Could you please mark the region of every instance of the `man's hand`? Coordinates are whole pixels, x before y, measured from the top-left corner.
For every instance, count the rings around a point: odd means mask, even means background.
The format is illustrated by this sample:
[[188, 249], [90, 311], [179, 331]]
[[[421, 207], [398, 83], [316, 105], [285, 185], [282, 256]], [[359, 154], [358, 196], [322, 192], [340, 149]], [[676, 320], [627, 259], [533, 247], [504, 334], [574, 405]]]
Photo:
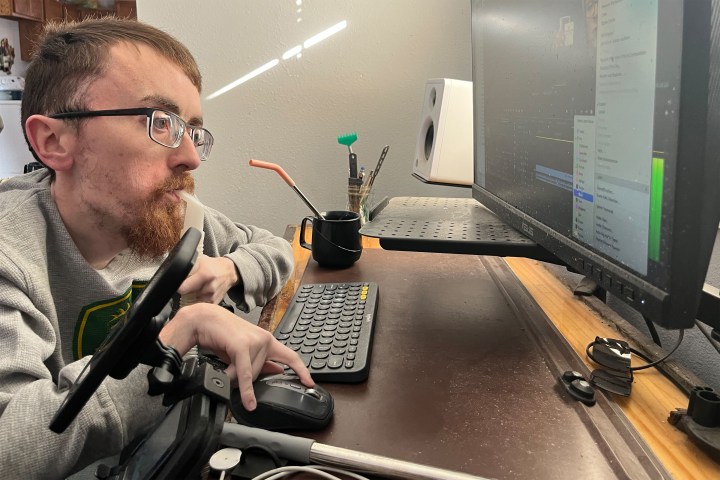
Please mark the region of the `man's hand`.
[[165, 345], [173, 346], [182, 356], [194, 345], [210, 350], [230, 365], [226, 371], [230, 378], [237, 377], [238, 386], [244, 407], [249, 411], [255, 410], [256, 404], [252, 383], [260, 373], [280, 373], [284, 370], [280, 364], [287, 365], [294, 370], [303, 384], [311, 388], [315, 385], [308, 370], [298, 354], [275, 339], [270, 332], [241, 319], [224, 308], [206, 303], [197, 303], [180, 309], [172, 320], [166, 324], [160, 333], [160, 339]]
[[203, 302], [217, 304], [222, 300], [229, 289], [238, 283], [239, 277], [237, 269], [233, 261], [226, 257], [210, 257], [205, 255], [201, 255], [190, 274], [181, 285], [177, 292], [181, 295], [193, 295], [193, 302]]

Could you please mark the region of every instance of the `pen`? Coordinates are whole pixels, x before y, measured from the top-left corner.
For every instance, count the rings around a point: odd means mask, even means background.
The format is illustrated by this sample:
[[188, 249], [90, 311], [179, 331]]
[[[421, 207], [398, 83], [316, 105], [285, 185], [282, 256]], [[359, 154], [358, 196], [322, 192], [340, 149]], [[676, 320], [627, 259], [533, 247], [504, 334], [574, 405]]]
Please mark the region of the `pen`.
[[383, 163], [389, 149], [389, 145], [386, 145], [383, 149], [375, 169], [371, 173], [369, 181], [368, 188], [371, 188], [376, 177]]

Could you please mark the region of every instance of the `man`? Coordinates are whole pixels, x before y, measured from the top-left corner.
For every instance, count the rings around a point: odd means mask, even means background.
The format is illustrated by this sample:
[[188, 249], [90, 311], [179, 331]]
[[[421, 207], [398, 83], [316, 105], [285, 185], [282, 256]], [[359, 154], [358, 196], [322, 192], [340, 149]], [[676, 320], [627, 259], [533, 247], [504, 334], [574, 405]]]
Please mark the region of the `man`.
[[[52, 417], [93, 352], [115, 322], [121, 321], [137, 294], [158, 267], [164, 255], [179, 239], [183, 221], [183, 204], [176, 192], [194, 188], [191, 172], [208, 156], [213, 138], [203, 127], [200, 101], [201, 77], [190, 51], [170, 36], [143, 23], [107, 18], [49, 27], [27, 71], [22, 111], [26, 137], [36, 158], [48, 168], [0, 183], [0, 439], [0, 471], [3, 478], [63, 477], [102, 457], [113, 454], [148, 429], [163, 411], [160, 398], [147, 396], [147, 367], [136, 368], [125, 380], [106, 379], [66, 431], [58, 436], [47, 428]], [[178, 291], [203, 301], [180, 309], [160, 333], [160, 340], [184, 355], [194, 344], [213, 351], [229, 364], [228, 374], [237, 380], [245, 408], [255, 408], [252, 381], [259, 373], [282, 372], [281, 362], [295, 369], [304, 385], [314, 384], [299, 356], [272, 338], [271, 334], [240, 319], [216, 303], [227, 293], [245, 311], [265, 302], [281, 289], [293, 266], [290, 244], [262, 229], [235, 224], [209, 207], [205, 213], [204, 254]]]

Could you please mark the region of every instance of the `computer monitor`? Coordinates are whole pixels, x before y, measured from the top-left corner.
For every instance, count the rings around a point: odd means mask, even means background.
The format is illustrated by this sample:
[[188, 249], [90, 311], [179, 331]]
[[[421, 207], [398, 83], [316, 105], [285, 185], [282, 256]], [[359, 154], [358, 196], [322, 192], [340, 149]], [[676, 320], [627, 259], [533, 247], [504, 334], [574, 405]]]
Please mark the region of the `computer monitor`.
[[710, 62], [717, 54], [712, 23], [712, 0], [557, 0], [545, 3], [534, 0], [472, 0], [472, 18], [475, 165], [473, 197], [542, 246], [659, 325], [674, 329], [692, 327], [720, 219], [720, 178], [717, 65]]

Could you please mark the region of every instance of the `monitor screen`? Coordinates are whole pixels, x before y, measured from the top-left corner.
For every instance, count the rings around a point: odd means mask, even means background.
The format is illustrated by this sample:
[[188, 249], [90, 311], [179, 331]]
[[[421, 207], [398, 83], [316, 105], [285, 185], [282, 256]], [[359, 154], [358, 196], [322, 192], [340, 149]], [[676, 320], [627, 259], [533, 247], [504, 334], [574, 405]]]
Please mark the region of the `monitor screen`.
[[720, 135], [715, 114], [710, 112], [711, 0], [556, 0], [548, 3], [531, 0], [473, 0], [472, 14], [475, 159], [473, 197], [579, 272], [596, 280], [599, 285], [640, 311], [646, 317], [667, 328], [686, 328], [693, 323], [718, 224], [718, 148], [710, 132]]

